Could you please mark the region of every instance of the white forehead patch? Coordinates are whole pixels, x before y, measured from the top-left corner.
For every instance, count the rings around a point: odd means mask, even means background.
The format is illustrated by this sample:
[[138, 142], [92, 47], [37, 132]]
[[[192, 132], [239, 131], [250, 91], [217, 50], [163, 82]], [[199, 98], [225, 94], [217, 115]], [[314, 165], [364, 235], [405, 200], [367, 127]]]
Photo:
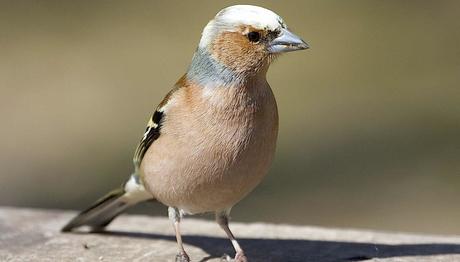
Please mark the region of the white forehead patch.
[[282, 18], [272, 11], [261, 7], [249, 5], [234, 5], [221, 10], [215, 17], [214, 19], [209, 22], [203, 31], [201, 40], [199, 46], [204, 47], [208, 45], [216, 32], [222, 29], [227, 30], [232, 30], [241, 25], [248, 25], [261, 30], [274, 30], [287, 27]]
[[282, 26], [285, 26], [282, 18], [272, 11], [261, 7], [249, 5], [234, 5], [226, 8], [222, 10], [217, 14], [215, 19], [220, 23], [224, 23], [235, 26], [242, 25], [249, 25], [255, 28], [259, 29], [263, 29], [274, 30]]

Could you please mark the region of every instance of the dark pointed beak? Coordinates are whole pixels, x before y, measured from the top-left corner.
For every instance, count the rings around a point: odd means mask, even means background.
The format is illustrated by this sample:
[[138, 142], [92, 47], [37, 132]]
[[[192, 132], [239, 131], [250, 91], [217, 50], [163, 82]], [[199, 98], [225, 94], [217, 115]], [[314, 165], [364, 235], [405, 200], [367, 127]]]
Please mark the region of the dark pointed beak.
[[281, 32], [278, 37], [274, 39], [269, 43], [268, 50], [272, 53], [279, 53], [288, 52], [307, 49], [309, 48], [309, 45], [298, 36], [293, 33], [287, 29], [282, 28]]

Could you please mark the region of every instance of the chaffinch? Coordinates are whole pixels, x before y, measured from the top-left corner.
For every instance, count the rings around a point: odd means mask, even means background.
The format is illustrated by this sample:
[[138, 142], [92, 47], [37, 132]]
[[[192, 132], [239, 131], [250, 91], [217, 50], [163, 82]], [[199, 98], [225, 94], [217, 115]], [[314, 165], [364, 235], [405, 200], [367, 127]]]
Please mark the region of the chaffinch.
[[281, 53], [309, 48], [304, 41], [289, 30], [281, 17], [266, 8], [247, 5], [237, 5], [224, 8], [206, 26], [189, 68], [159, 105], [148, 122], [147, 127], [134, 156], [135, 169], [129, 180], [119, 189], [111, 192], [70, 221], [62, 230], [69, 231], [81, 226], [88, 226], [93, 230], [102, 229], [127, 208], [143, 201], [154, 199], [168, 206], [168, 213], [174, 227], [179, 248], [176, 261], [190, 261], [183, 247], [179, 226], [183, 214], [193, 214], [211, 212], [215, 213], [217, 222], [227, 234], [236, 252], [235, 261], [248, 261], [245, 255], [228, 226], [229, 214], [232, 207], [257, 186], [268, 171], [274, 155], [278, 130], [278, 117], [276, 101], [265, 76], [271, 62]]

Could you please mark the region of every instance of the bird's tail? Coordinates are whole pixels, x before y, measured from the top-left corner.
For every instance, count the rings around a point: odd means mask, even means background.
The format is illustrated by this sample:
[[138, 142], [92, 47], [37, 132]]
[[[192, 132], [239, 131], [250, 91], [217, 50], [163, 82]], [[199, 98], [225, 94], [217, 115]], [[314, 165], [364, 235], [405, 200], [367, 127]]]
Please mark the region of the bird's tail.
[[111, 221], [126, 210], [127, 208], [136, 204], [153, 198], [145, 189], [139, 180], [138, 175], [132, 175], [128, 182], [124, 184], [121, 188], [112, 191], [97, 201], [91, 206], [80, 213], [65, 225], [60, 231], [68, 232], [82, 226], [89, 226], [92, 231], [100, 230], [107, 226]]

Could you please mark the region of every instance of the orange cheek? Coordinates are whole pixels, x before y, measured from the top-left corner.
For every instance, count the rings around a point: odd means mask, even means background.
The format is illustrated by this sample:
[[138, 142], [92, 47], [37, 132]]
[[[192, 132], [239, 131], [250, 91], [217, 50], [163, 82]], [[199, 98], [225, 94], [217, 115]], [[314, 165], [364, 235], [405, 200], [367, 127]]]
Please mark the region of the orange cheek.
[[258, 69], [266, 58], [266, 53], [262, 45], [257, 43], [251, 43], [246, 36], [239, 32], [223, 32], [215, 38], [216, 39], [212, 42], [211, 53], [216, 60], [235, 71], [239, 72], [250, 71], [254, 71]]

